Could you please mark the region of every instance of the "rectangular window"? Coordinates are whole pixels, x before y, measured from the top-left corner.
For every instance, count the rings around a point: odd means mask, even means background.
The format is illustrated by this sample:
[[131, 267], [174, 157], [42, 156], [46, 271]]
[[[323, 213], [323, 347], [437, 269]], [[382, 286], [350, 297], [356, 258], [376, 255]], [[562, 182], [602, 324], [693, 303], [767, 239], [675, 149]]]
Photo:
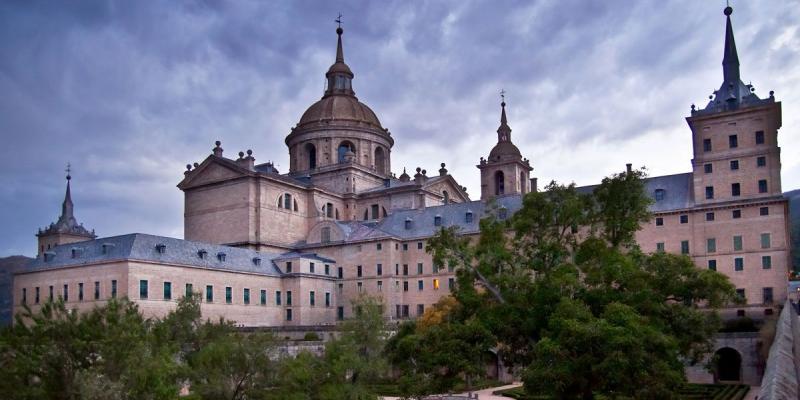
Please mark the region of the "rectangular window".
[[281, 291], [276, 291], [275, 294], [275, 304], [277, 305], [281, 305], [282, 303]]
[[[95, 282], [94, 283], [94, 300], [99, 300], [100, 296], [100, 283], [101, 282], [97, 281]], [[52, 289], [51, 291], [51, 296], [52, 294]]]
[[139, 291], [140, 299], [147, 299], [148, 297], [148, 281], [146, 280], [140, 280]]
[[418, 291], [422, 291], [423, 290], [424, 286], [423, 280], [418, 280]]
[[433, 279], [433, 288], [434, 290], [438, 290], [440, 286], [439, 281], [439, 279]]
[[689, 241], [681, 241], [681, 254], [689, 254]]
[[290, 291], [286, 291], [286, 305], [288, 306], [292, 306], [292, 292]]
[[250, 303], [250, 289], [248, 288], [244, 288], [243, 291], [243, 302], [245, 305], [249, 305]]
[[171, 282], [164, 282], [163, 285], [163, 296], [164, 300], [171, 300], [172, 296], [171, 291]]
[[407, 243], [403, 243], [403, 251], [407, 251], [408, 249], [408, 245]]
[[715, 214], [713, 212], [709, 212], [707, 213], [706, 214], [706, 221], [714, 221], [715, 219]]
[[311, 307], [315, 306], [315, 291], [310, 291], [309, 294], [309, 303]]
[[262, 289], [261, 291], [260, 289], [260, 304], [262, 305], [266, 305], [267, 301], [267, 291]]
[[738, 183], [732, 183], [731, 186], [731, 195], [735, 197], [736, 196], [740, 196], [740, 184]]
[[382, 264], [377, 264], [376, 268], [376, 272], [378, 276], [382, 276], [383, 271], [382, 270]]
[[395, 275], [399, 275], [399, 264], [396, 264], [395, 269]]
[[286, 321], [292, 321], [292, 309], [286, 309]]
[[408, 275], [408, 266], [409, 265], [405, 264], [403, 266], [403, 275], [406, 276]]
[[711, 253], [716, 252], [716, 239], [714, 238], [708, 238], [707, 241], [707, 252]]
[[315, 263], [311, 262], [309, 264], [309, 273], [313, 274], [314, 272], [315, 274]]
[[325, 307], [330, 307], [331, 303], [331, 296], [330, 292], [326, 292], [325, 295]]
[[357, 289], [358, 293], [362, 293], [363, 291], [363, 283], [361, 282], [357, 282]]
[[379, 251], [382, 250], [382, 243], [377, 243], [376, 245], [376, 249]]
[[343, 293], [343, 285], [344, 284], [340, 283], [338, 285], [338, 293], [341, 294]]
[[357, 277], [362, 277], [362, 266], [360, 265], [358, 266], [357, 267]]
[[339, 279], [342, 279], [343, 277], [343, 269], [342, 267], [338, 267], [337, 270], [337, 275]]
[[432, 273], [436, 274], [437, 273], [439, 272], [440, 268], [436, 263], [432, 264]]
[[770, 233], [763, 233], [760, 235], [761, 247], [763, 249], [767, 249], [771, 247], [771, 237]]
[[730, 163], [730, 169], [733, 170], [738, 170], [739, 168], [739, 161], [737, 160], [731, 160]]
[[737, 148], [738, 146], [738, 139], [737, 135], [729, 135], [729, 147], [732, 148]]
[[663, 224], [664, 222], [662, 217], [656, 217], [655, 222], [656, 226], [663, 226]]
[[712, 173], [713, 171], [713, 164], [709, 163], [705, 164], [704, 165], [704, 172], [708, 174]]
[[21, 304], [23, 305], [27, 304], [27, 290], [26, 288], [22, 288], [22, 297]]
[[54, 288], [51, 284], [49, 287], [49, 295], [48, 299], [51, 303], [54, 299]]
[[448, 288], [449, 290], [453, 290], [454, 288], [455, 282], [454, 278], [448, 278]]
[[656, 243], [656, 251], [659, 252], [664, 252], [665, 250], [665, 243], [663, 242], [660, 242]]
[[40, 300], [40, 289], [39, 287], [35, 287], [35, 300], [34, 298], [35, 304], [39, 304]]
[[744, 259], [741, 257], [736, 257], [734, 260], [734, 270], [737, 271], [743, 271], [744, 267]]
[[762, 256], [762, 269], [771, 269], [771, 256]]
[[78, 301], [83, 301], [84, 299], [84, 285], [82, 282], [78, 284]]
[[418, 316], [422, 316], [424, 313], [424, 305], [422, 304], [418, 304], [417, 307], [417, 314]]
[[340, 306], [338, 306], [337, 309], [337, 319], [341, 321], [342, 320], [344, 319], [344, 307]]
[[755, 142], [757, 145], [760, 144], [764, 144], [765, 142], [765, 138], [764, 131], [756, 131], [755, 134]]
[[714, 197], [714, 190], [713, 186], [709, 186], [705, 187], [705, 198], [708, 199], [713, 199]]
[[732, 217], [733, 219], [737, 219], [741, 218], [741, 210], [737, 210], [732, 210]]
[[419, 250], [423, 249], [423, 242], [417, 242], [417, 249], [421, 249]]
[[292, 262], [286, 262], [286, 273], [291, 273], [292, 271]]
[[324, 267], [324, 272], [326, 276], [330, 275], [330, 266], [329, 264], [325, 264]]
[[193, 284], [191, 283], [186, 283], [185, 286], [185, 297], [189, 297], [193, 296]]
[[733, 247], [734, 251], [741, 251], [743, 247], [743, 245], [742, 236], [733, 236]]
[[213, 302], [213, 286], [211, 285], [207, 285], [206, 288], [206, 302], [210, 303]]
[[717, 263], [715, 259], [712, 259], [708, 260], [708, 268], [709, 270], [716, 271], [717, 269]]
[[403, 281], [403, 290], [404, 292], [408, 292], [409, 288], [408, 283], [408, 281]]
[[769, 215], [769, 207], [761, 207], [759, 211], [760, 215], [761, 216], [765, 216]]
[[746, 301], [745, 290], [744, 288], [737, 288], [736, 291], [737, 298], [738, 297], [743, 300]]
[[418, 263], [417, 266], [417, 274], [419, 275], [423, 274], [423, 265], [422, 263]]
[[232, 302], [232, 287], [226, 287], [225, 290], [225, 300], [226, 304], [231, 304]]
[[64, 302], [68, 302], [69, 300], [69, 289], [68, 284], [64, 284], [63, 287], [63, 298]]
[[767, 180], [759, 180], [758, 183], [759, 193], [767, 193], [768, 191], [768, 187]]
[[763, 297], [763, 303], [766, 304], [772, 304], [773, 302], [773, 288], [769, 287], [766, 287], [762, 289]]
[[409, 316], [409, 306], [407, 305], [402, 305], [402, 317], [404, 318], [408, 318]]
[[711, 139], [708, 138], [703, 140], [703, 148], [704, 152], [708, 152], [712, 151], [712, 148]]
[[685, 215], [680, 215], [679, 219], [681, 224], [687, 224], [688, 222], [688, 215], [687, 215], [683, 214]]
[[382, 290], [382, 281], [378, 280], [380, 281], [377, 281], [377, 289], [380, 293]]
[[766, 157], [764, 156], [760, 156], [758, 157], [757, 158], [757, 167], [765, 167], [766, 165]]

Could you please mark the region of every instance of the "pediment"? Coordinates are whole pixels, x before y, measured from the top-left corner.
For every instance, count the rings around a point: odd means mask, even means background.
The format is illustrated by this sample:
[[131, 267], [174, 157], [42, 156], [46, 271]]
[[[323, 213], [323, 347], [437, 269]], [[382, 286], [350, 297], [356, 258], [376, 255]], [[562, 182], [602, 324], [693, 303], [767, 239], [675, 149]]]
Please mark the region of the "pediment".
[[241, 177], [246, 174], [237, 166], [230, 165], [217, 159], [213, 156], [209, 156], [204, 162], [185, 176], [184, 180], [179, 183], [178, 187], [183, 190], [190, 188], [213, 183], [223, 182], [227, 180], [234, 179]]
[[423, 189], [430, 192], [442, 195], [446, 191], [452, 201], [459, 202], [465, 202], [470, 201], [468, 194], [462, 190], [460, 186], [450, 174], [440, 179], [436, 179], [435, 181], [429, 181], [423, 184]]

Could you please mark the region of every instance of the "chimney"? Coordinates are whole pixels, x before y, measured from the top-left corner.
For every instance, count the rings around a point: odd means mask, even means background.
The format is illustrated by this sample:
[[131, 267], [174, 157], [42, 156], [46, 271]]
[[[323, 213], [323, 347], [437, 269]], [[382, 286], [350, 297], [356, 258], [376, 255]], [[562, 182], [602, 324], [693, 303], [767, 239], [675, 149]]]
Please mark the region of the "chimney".
[[629, 175], [632, 171], [632, 165], [631, 163], [627, 163], [626, 166], [626, 170]]
[[248, 149], [246, 158], [244, 152], [239, 152], [239, 158], [236, 160], [237, 164], [249, 170], [254, 170], [254, 163], [255, 159], [252, 155], [252, 150]]
[[534, 192], [538, 192], [538, 178], [534, 177], [535, 178], [530, 178], [531, 187], [531, 191]]

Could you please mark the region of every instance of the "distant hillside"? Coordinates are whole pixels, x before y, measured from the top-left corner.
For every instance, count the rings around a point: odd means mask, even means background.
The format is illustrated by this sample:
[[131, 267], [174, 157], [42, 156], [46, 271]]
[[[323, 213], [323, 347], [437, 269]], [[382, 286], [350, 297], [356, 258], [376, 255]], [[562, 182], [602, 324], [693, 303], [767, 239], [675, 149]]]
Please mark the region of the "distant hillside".
[[792, 250], [792, 255], [793, 265], [795, 269], [800, 268], [800, 189], [790, 191], [783, 194], [789, 201], [790, 222], [790, 226]]
[[11, 257], [0, 258], [0, 326], [10, 324], [12, 320], [12, 310], [13, 290], [12, 271], [25, 265], [32, 259], [24, 256], [9, 256]]

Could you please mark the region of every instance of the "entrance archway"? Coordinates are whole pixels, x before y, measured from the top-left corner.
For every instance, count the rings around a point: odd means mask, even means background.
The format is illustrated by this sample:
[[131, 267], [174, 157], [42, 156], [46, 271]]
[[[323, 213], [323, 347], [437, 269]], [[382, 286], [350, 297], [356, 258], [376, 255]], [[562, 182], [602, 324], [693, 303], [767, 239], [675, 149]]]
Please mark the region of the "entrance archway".
[[742, 359], [740, 353], [734, 349], [727, 347], [718, 350], [714, 356], [715, 377], [717, 381], [722, 381], [737, 382], [741, 380], [741, 367]]

